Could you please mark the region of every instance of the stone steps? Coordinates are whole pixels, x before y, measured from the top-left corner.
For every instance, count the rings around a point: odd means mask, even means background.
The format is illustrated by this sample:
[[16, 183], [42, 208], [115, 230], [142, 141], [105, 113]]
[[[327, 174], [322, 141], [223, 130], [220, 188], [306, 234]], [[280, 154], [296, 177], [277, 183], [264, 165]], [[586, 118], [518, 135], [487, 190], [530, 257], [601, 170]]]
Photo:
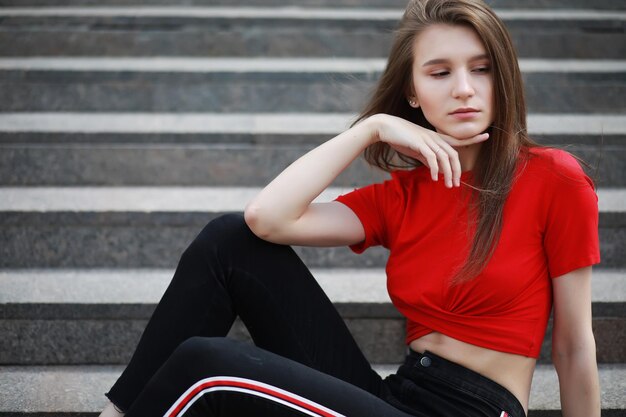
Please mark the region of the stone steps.
[[[0, 185], [0, 371], [0, 416], [57, 417], [96, 416], [105, 401], [103, 394], [119, 375], [184, 249], [207, 221], [224, 212], [241, 211], [246, 201], [292, 160], [347, 127], [385, 64], [391, 33], [407, 0], [299, 0], [295, 6], [276, 0], [183, 0], [175, 7], [163, 0], [143, 0], [132, 5], [123, 0], [0, 0]], [[542, 144], [565, 145], [599, 169], [596, 184], [599, 188], [602, 263], [594, 272], [592, 304], [602, 387], [603, 416], [624, 416], [626, 383], [626, 255], [625, 251], [626, 197], [625, 139], [626, 7], [616, 0], [492, 0], [518, 46], [527, 92], [530, 135]], [[390, 303], [384, 287], [385, 250], [378, 248], [358, 257], [345, 248], [326, 249], [296, 248], [329, 295], [375, 368], [385, 376], [403, 359], [403, 321]], [[559, 416], [558, 383], [549, 359], [550, 327], [532, 387], [530, 417]], [[320, 199], [325, 200], [382, 177], [357, 161]], [[248, 341], [244, 325], [237, 322], [230, 336]]]
[[[355, 115], [334, 113], [249, 113], [245, 114], [193, 113], [29, 113], [0, 113], [0, 185], [53, 186], [117, 185], [180, 186], [263, 186], [295, 159], [347, 127]], [[530, 114], [529, 119], [529, 134], [540, 143], [560, 146], [571, 145], [568, 149], [591, 164], [587, 171], [599, 187], [626, 187], [626, 166], [622, 163], [626, 157], [626, 116], [619, 114], [610, 115], [566, 114]], [[336, 179], [335, 186], [363, 185], [381, 180], [384, 175], [368, 166], [360, 158]]]
[[[0, 367], [0, 408], [0, 416], [88, 417], [96, 416], [104, 406], [106, 400], [103, 393], [108, 391], [124, 368], [117, 366], [47, 366], [17, 367]], [[552, 366], [539, 365], [534, 374], [529, 406], [529, 417], [554, 417], [561, 416], [557, 377]], [[623, 393], [626, 388], [626, 366], [620, 364], [599, 366], [600, 383], [602, 392], [603, 417], [614, 417], [623, 416]], [[383, 377], [395, 371], [398, 365], [378, 365], [373, 368]]]
[[[0, 56], [55, 56], [59, 55], [154, 56], [162, 55], [181, 56], [333, 56], [366, 58], [386, 56], [390, 43], [390, 34], [401, 15], [401, 9], [260, 7], [198, 7], [118, 6], [114, 7], [6, 7], [0, 10], [1, 26], [4, 42], [0, 43]], [[626, 12], [619, 10], [555, 10], [525, 10], [507, 9], [497, 11], [509, 28], [520, 57], [547, 58], [623, 59], [626, 54], [625, 32]]]
[[[0, 287], [4, 289], [0, 297], [0, 331], [5, 336], [0, 342], [0, 365], [29, 365], [120, 364], [127, 363], [146, 323], [173, 274], [173, 270], [153, 269], [0, 269]], [[392, 305], [386, 293], [385, 273], [383, 269], [313, 269], [313, 274], [345, 320], [348, 326], [371, 363], [400, 363], [404, 356], [404, 321]], [[626, 363], [626, 270], [595, 268], [593, 283], [593, 296], [594, 332], [598, 348], [597, 355], [599, 363]], [[539, 362], [550, 362], [551, 330], [549, 325]], [[238, 322], [230, 334], [238, 339], [249, 340], [245, 327]]]
[[[0, 86], [6, 99], [0, 103], [0, 111], [68, 111], [187, 112], [191, 111], [214, 112], [347, 112], [359, 108], [371, 92], [385, 65], [385, 60], [288, 59], [186, 58], [159, 57], [141, 58], [74, 58], [66, 57], [40, 58], [0, 58]], [[523, 70], [528, 110], [532, 113], [620, 113], [626, 111], [626, 60], [525, 60], [520, 63]]]
[[[0, 241], [12, 243], [0, 247], [0, 268], [81, 267], [115, 267], [126, 268], [145, 267], [170, 268], [174, 266], [183, 250], [210, 219], [224, 212], [241, 211], [260, 188], [226, 187], [4, 187], [0, 189]], [[602, 266], [606, 268], [625, 267], [624, 244], [624, 227], [626, 223], [626, 189], [599, 189], [600, 235]], [[345, 247], [335, 248], [296, 248], [309, 267], [382, 267], [386, 262], [386, 252], [378, 246], [359, 256], [355, 255]], [[333, 188], [319, 198], [327, 202], [348, 188]]]

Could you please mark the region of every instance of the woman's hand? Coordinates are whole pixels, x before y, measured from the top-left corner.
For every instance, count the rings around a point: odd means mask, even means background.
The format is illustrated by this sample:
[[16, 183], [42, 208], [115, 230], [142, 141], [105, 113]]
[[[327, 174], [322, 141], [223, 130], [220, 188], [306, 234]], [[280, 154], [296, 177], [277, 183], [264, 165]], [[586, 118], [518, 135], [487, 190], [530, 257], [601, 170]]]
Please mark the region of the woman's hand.
[[451, 188], [453, 179], [456, 186], [460, 186], [460, 178], [462, 170], [458, 153], [453, 147], [462, 147], [485, 141], [489, 136], [488, 132], [461, 140], [425, 128], [401, 118], [384, 113], [373, 116], [379, 141], [387, 143], [395, 150], [405, 155], [420, 161], [426, 166], [430, 168], [432, 178], [436, 181], [440, 170], [443, 172], [446, 184]]

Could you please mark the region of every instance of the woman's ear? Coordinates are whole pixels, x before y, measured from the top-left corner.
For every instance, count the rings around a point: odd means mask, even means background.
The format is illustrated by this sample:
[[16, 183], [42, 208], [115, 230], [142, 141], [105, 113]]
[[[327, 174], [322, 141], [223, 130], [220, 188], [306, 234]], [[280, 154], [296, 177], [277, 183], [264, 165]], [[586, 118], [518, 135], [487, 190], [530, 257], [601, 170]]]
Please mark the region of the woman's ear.
[[418, 108], [419, 106], [419, 102], [418, 102], [416, 97], [411, 96], [407, 98], [407, 100], [410, 106], [414, 108]]

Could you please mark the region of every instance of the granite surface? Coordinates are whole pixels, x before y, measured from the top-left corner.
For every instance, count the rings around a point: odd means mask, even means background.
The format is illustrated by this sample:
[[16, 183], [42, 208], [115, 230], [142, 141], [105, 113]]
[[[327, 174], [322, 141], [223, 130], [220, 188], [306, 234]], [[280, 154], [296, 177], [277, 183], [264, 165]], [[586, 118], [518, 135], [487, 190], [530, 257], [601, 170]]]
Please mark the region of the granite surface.
[[[0, 320], [0, 327], [3, 337], [0, 341], [0, 365], [30, 365], [123, 364], [129, 361], [146, 324], [145, 320]], [[346, 324], [367, 358], [374, 363], [400, 362], [405, 354], [404, 335], [405, 321], [398, 318], [392, 319], [364, 317], [345, 319]], [[231, 331], [231, 337], [250, 342], [250, 338], [241, 322], [237, 322]]]
[[[220, 145], [200, 144], [81, 144], [24, 144], [0, 145], [0, 186], [129, 186], [265, 186], [286, 167], [309, 150], [310, 146], [251, 145], [227, 144]], [[593, 178], [597, 187], [626, 187], [626, 146], [588, 145], [578, 145], [566, 148], [590, 164], [590, 168], [585, 167], [586, 172]], [[387, 175], [368, 165], [360, 158], [355, 161], [333, 181], [333, 186], [354, 187], [381, 181]]]
[[[71, 269], [56, 268], [52, 269], [0, 269], [0, 304], [5, 312], [9, 306], [42, 304], [57, 309], [65, 305], [72, 305], [83, 310], [70, 318], [87, 318], [100, 317], [89, 314], [90, 309], [100, 305], [154, 305], [160, 298], [174, 275], [174, 269], [131, 269], [105, 268]], [[371, 307], [390, 303], [386, 285], [386, 274], [384, 268], [315, 268], [310, 271], [321, 287], [335, 305], [352, 305], [363, 304]], [[626, 302], [626, 269], [609, 269], [593, 267], [592, 298], [594, 317], [626, 317], [626, 310], [612, 309], [612, 305], [619, 306]], [[122, 312], [118, 314], [112, 311], [105, 318], [134, 317]], [[53, 317], [35, 315], [29, 317], [45, 319]], [[20, 316], [4, 315], [5, 318], [23, 318]], [[367, 317], [388, 317], [376, 314]], [[147, 318], [148, 314], [136, 317]], [[82, 309], [78, 304], [86, 304]], [[359, 318], [363, 313], [356, 313]]]
[[[234, 67], [232, 72], [195, 73], [191, 72], [138, 72], [122, 70], [115, 72], [60, 70], [49, 71], [4, 69], [0, 71], [0, 89], [7, 100], [0, 102], [0, 110], [5, 112], [36, 111], [77, 111], [190, 112], [290, 112], [296, 109], [300, 112], [350, 112], [361, 108], [374, 87], [374, 80], [378, 78], [379, 73], [305, 73], [289, 71], [278, 72], [240, 73]], [[527, 110], [533, 113], [623, 113], [626, 109], [626, 74], [621, 71], [611, 72], [535, 72], [524, 75]]]
[[[7, 242], [0, 247], [0, 268], [72, 267], [124, 267], [174, 268], [181, 253], [207, 222], [219, 214], [214, 212], [174, 212], [170, 213], [104, 212], [69, 213], [65, 212], [33, 213], [1, 212], [0, 217], [0, 241]], [[347, 248], [307, 248], [299, 247], [295, 249], [309, 267], [383, 267], [386, 262], [387, 252], [378, 246], [359, 256], [355, 255]], [[599, 230], [602, 264], [604, 268], [626, 267], [626, 233], [624, 212], [618, 213], [601, 213]]]
[[[0, 319], [0, 329], [4, 335], [0, 342], [0, 365], [32, 365], [43, 364], [47, 365], [88, 364], [122, 364], [128, 362], [133, 351], [146, 324], [146, 320], [118, 318], [114, 320], [102, 318], [93, 319], [50, 319], [46, 320], [34, 319]], [[391, 318], [373, 317], [367, 306], [363, 306], [363, 317], [343, 318], [350, 331], [367, 358], [373, 363], [387, 363], [400, 362], [405, 354], [405, 321], [397, 315]], [[598, 317], [593, 319], [593, 326], [597, 347], [597, 359], [599, 363], [626, 363], [626, 317]], [[539, 359], [539, 363], [550, 363], [551, 341], [552, 328], [550, 323], [547, 330]], [[241, 340], [251, 340], [242, 324], [237, 322], [230, 335]]]
[[[71, 412], [73, 416], [99, 412], [105, 404], [104, 392], [108, 390], [123, 370], [121, 366], [39, 367], [0, 367], [0, 415], [6, 416], [19, 411], [31, 416], [46, 412], [46, 416], [58, 417]], [[538, 367], [534, 375], [530, 401], [531, 417], [551, 417], [560, 415], [560, 406], [557, 377], [552, 367], [547, 365]], [[603, 416], [614, 417], [623, 415], [626, 405], [626, 398], [622, 395], [626, 388], [626, 370], [624, 365], [600, 365], [600, 380], [602, 396]], [[373, 368], [383, 377], [395, 372], [397, 365], [377, 365]]]
[[[155, 143], [164, 142], [162, 136], [185, 139], [187, 135], [196, 140], [182, 140], [187, 143], [299, 144], [324, 136], [335, 135], [347, 129], [357, 118], [355, 113], [187, 113], [141, 113], [105, 112], [92, 113], [70, 112], [25, 112], [21, 113], [0, 113], [0, 130], [4, 143], [20, 143], [26, 140], [18, 134], [39, 134], [58, 135], [61, 139], [66, 135], [85, 135], [83, 140], [100, 139], [94, 143], [102, 142], [105, 137], [96, 135], [110, 134], [107, 143], [123, 143], [117, 135], [135, 135], [150, 134], [156, 136]], [[544, 139], [545, 143], [599, 145], [603, 144], [623, 146], [619, 138], [626, 134], [626, 116], [618, 114], [531, 114], [527, 115], [529, 135]], [[67, 139], [57, 142], [50, 136], [44, 137], [49, 143], [67, 143]], [[197, 135], [207, 135], [207, 140], [197, 140], [203, 137]], [[10, 139], [12, 134], [16, 134], [15, 140]], [[217, 140], [220, 136], [226, 139]], [[136, 143], [131, 140], [127, 143]]]
[[[402, 12], [398, 8], [390, 18], [382, 19], [374, 13], [360, 19], [280, 19], [251, 17], [230, 19], [189, 17], [74, 16], [68, 17], [7, 16], [3, 18], [4, 41], [0, 46], [0, 56], [21, 56], [25, 51], [32, 56], [72, 55], [145, 56], [163, 55], [170, 56], [312, 56], [375, 57], [386, 56], [390, 46], [391, 34]], [[508, 27], [520, 57], [583, 58], [621, 59], [625, 54], [623, 21], [618, 12], [603, 19], [581, 17], [577, 19], [508, 19], [503, 13], [503, 19]]]
[[[175, 186], [262, 186], [268, 183], [285, 168], [312, 148], [299, 146], [221, 145], [180, 145], [176, 144], [136, 145], [129, 144], [109, 145], [82, 145], [3, 145], [0, 154], [0, 185], [70, 185], [142, 185]], [[375, 170], [359, 158], [333, 182], [333, 186], [351, 186], [376, 182], [386, 177], [381, 171]], [[604, 166], [610, 164], [626, 153], [625, 147], [621, 152], [603, 153]], [[617, 175], [611, 175], [611, 180], [617, 181]], [[610, 173], [614, 171], [602, 170]]]
[[[488, 4], [497, 9], [521, 8], [538, 9], [573, 9], [577, 8], [586, 9], [589, 5], [588, 0], [488, 0]], [[406, 6], [406, 0], [298, 0], [298, 5], [304, 7], [369, 7], [396, 8], [401, 9]], [[53, 6], [58, 5], [65, 6], [78, 5], [82, 6], [87, 5], [103, 6], [128, 5], [127, 1], [123, 0], [0, 0], [0, 6], [14, 7], [37, 6]], [[213, 5], [228, 6], [232, 5], [232, 0], [182, 0], [177, 4], [184, 5], [212, 6]], [[272, 7], [285, 5], [285, 0], [239, 0], [239, 4], [257, 7]], [[622, 0], [596, 0], [593, 4], [595, 9], [623, 10], [624, 6]], [[168, 0], [143, 0], [141, 4], [150, 5], [172, 5]]]

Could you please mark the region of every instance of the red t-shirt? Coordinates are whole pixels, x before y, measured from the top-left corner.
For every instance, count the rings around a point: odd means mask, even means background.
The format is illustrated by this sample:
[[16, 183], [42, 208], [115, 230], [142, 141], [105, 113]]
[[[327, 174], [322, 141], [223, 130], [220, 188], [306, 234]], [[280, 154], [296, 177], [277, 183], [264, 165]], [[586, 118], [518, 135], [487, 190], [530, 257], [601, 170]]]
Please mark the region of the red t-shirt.
[[[592, 181], [584, 172], [577, 161], [566, 151], [547, 148], [531, 148], [531, 157], [525, 163], [520, 159], [514, 184], [505, 203], [502, 232], [493, 256], [482, 273], [471, 281], [450, 286], [450, 277], [468, 254], [471, 242], [467, 223], [469, 194], [462, 187], [446, 188], [441, 174], [438, 182], [431, 180], [430, 171], [425, 165], [409, 171], [394, 171], [390, 180], [364, 187], [341, 196], [336, 199], [351, 208], [361, 221], [365, 231], [364, 241], [350, 247], [354, 252], [360, 253], [370, 246], [381, 245], [390, 250], [387, 266], [387, 286], [392, 302], [407, 319], [407, 343], [431, 332], [435, 331], [465, 342], [490, 349], [538, 358], [552, 305], [552, 289], [550, 280], [576, 269], [600, 262], [598, 230], [598, 202]], [[473, 173], [468, 171], [461, 173], [464, 181], [471, 182]]]

